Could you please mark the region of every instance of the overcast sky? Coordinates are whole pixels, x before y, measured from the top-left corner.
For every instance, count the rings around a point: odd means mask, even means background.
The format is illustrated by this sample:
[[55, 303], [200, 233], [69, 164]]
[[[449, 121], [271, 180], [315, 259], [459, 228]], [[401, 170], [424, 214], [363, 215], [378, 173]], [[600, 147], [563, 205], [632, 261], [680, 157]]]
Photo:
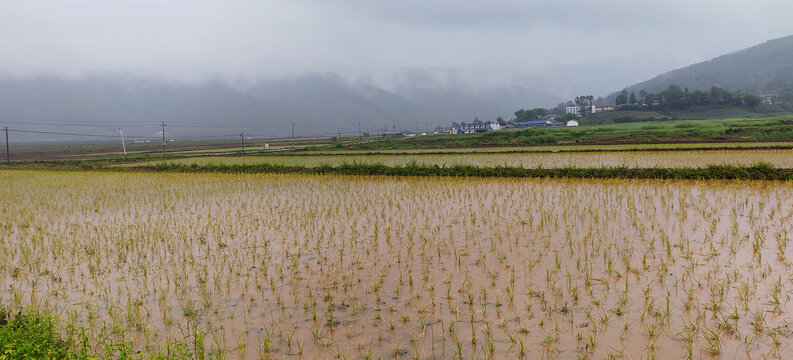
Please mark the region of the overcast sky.
[[184, 80], [204, 79], [208, 77], [251, 78], [299, 74], [309, 72], [333, 72], [378, 82], [410, 69], [421, 68], [449, 69], [498, 83], [533, 74], [543, 74], [548, 68], [623, 59], [636, 65], [621, 70], [651, 75], [793, 33], [790, 23], [793, 0], [669, 0], [661, 1], [621, 0], [601, 1], [577, 0], [534, 1], [480, 0], [288, 0], [270, 1], [92, 0], [51, 1], [23, 0], [0, 3], [0, 73], [22, 75], [42, 73], [80, 75], [89, 72], [127, 71]]

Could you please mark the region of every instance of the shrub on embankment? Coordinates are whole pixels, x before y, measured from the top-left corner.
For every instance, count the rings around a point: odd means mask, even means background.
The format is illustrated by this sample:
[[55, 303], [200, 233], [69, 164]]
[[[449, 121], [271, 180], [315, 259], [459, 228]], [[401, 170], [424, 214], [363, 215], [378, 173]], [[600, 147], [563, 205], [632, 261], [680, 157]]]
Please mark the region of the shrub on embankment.
[[266, 163], [237, 165], [188, 165], [168, 163], [162, 163], [154, 166], [134, 168], [134, 170], [165, 172], [186, 172], [199, 173], [203, 172], [222, 173], [273, 173], [282, 174], [291, 173], [337, 175], [425, 176], [480, 177], [536, 177], [559, 178], [615, 178], [638, 179], [728, 179], [755, 180], [793, 180], [793, 172], [789, 169], [778, 169], [767, 163], [760, 163], [748, 166], [722, 165], [712, 165], [702, 168], [640, 168], [618, 167], [584, 168], [571, 167], [546, 169], [498, 166], [494, 167], [480, 167], [468, 165], [455, 165], [450, 167], [412, 163], [401, 166], [391, 166], [380, 164], [344, 164], [333, 166], [324, 164], [313, 167], [279, 165]]

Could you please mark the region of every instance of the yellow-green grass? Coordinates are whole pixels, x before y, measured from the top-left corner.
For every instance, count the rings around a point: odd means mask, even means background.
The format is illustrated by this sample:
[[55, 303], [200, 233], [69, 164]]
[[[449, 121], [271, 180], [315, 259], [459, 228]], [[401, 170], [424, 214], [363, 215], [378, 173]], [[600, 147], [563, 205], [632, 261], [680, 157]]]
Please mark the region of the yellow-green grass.
[[[265, 163], [281, 165], [312, 167], [324, 164], [333, 165], [358, 163], [363, 164], [405, 165], [414, 162], [421, 164], [444, 166], [469, 165], [484, 167], [502, 166], [532, 168], [553, 168], [574, 167], [583, 168], [616, 167], [648, 168], [659, 167], [669, 168], [696, 167], [704, 167], [708, 165], [751, 165], [761, 162], [765, 162], [779, 168], [793, 168], [793, 149], [765, 149], [763, 150], [733, 150], [623, 151], [561, 152], [549, 153], [496, 153], [445, 154], [359, 155], [346, 156], [334, 155], [288, 156], [240, 156], [192, 157], [175, 159], [164, 161], [171, 164], [224, 165], [245, 165]], [[123, 166], [156, 165], [162, 160], [137, 163], [128, 163]]]
[[478, 152], [491, 153], [514, 152], [555, 152], [578, 151], [618, 151], [641, 150], [675, 150], [688, 149], [692, 150], [701, 149], [735, 149], [760, 148], [765, 149], [793, 147], [793, 142], [717, 142], [713, 143], [666, 143], [632, 144], [584, 145], [553, 145], [531, 146], [507, 146], [473, 147], [425, 149], [368, 149], [356, 150], [356, 143], [349, 144], [353, 149], [338, 150], [304, 151], [297, 154], [375, 154], [379, 153], [388, 154], [435, 153], [467, 153]]

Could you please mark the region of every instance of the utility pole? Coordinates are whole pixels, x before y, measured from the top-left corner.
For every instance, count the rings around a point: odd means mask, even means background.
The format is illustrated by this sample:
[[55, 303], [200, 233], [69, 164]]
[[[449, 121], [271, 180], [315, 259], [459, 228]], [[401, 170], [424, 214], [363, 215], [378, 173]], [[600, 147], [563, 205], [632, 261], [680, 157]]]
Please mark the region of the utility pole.
[[294, 135], [295, 123], [293, 120], [292, 125], [291, 142], [291, 143], [290, 147], [294, 147]]
[[245, 148], [244, 137], [244, 133], [241, 133], [240, 135], [241, 141], [242, 153], [244, 156], [245, 152]]
[[361, 130], [361, 124], [362, 123], [358, 122], [359, 138], [360, 141], [363, 141], [363, 138]]
[[5, 133], [6, 147], [6, 162], [9, 167], [10, 165], [10, 161], [9, 134], [8, 135], [9, 131], [7, 125], [4, 129]]
[[163, 120], [161, 125], [162, 129], [162, 150], [163, 156], [164, 156], [166, 152], [165, 145], [166, 147], [165, 130], [166, 125], [165, 124]]
[[339, 144], [343, 143], [342, 142], [341, 137], [341, 133], [339, 129], [338, 136]]
[[118, 128], [117, 130], [120, 134], [122, 143], [122, 147], [125, 159], [126, 160], [128, 160], [127, 152], [125, 146], [125, 145], [122, 128]]
[[418, 137], [419, 131], [419, 121], [416, 121], [416, 134]]

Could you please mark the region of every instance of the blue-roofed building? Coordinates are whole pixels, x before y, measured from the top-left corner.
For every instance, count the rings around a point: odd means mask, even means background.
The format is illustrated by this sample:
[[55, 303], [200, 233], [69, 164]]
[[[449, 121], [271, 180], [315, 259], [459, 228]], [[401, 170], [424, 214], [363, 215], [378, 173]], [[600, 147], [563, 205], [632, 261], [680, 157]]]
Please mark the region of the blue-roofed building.
[[510, 123], [508, 127], [519, 127], [517, 128], [526, 127], [547, 127], [560, 126], [564, 126], [564, 123], [558, 122], [554, 120], [550, 119], [543, 120], [536, 120], [520, 122], [514, 122]]
[[549, 125], [549, 122], [545, 120], [532, 120], [534, 121], [517, 122], [513, 122], [514, 126], [519, 127], [537, 127]]

